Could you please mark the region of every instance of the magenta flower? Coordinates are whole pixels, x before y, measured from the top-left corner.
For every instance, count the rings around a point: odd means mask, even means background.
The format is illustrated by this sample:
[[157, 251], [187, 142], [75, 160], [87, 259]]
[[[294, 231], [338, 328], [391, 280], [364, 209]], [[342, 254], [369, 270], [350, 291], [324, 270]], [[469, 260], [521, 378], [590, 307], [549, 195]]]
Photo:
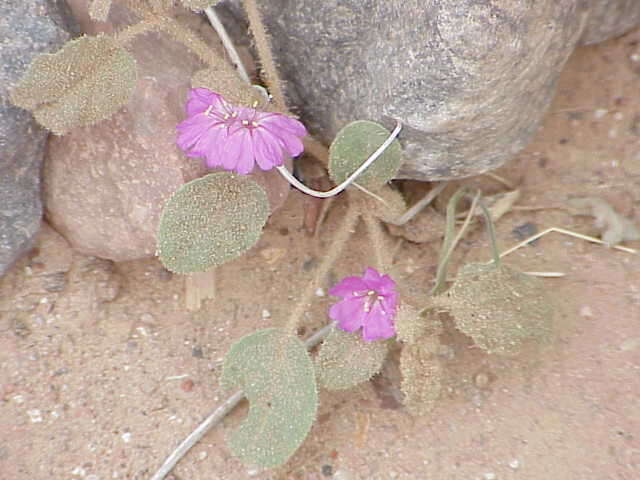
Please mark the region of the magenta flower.
[[255, 163], [264, 171], [283, 164], [285, 153], [293, 157], [301, 154], [304, 148], [300, 139], [308, 134], [303, 124], [296, 119], [277, 113], [259, 111], [253, 108], [231, 105], [220, 95], [205, 88], [195, 88], [190, 91], [186, 107], [187, 119], [177, 126], [178, 133], [177, 144], [189, 157], [204, 157], [209, 168], [220, 167], [245, 175], [253, 170]]
[[344, 279], [328, 291], [332, 295], [344, 298], [330, 308], [329, 315], [332, 320], [336, 321], [339, 328], [348, 332], [353, 332], [362, 327], [363, 338], [366, 342], [393, 337], [396, 333], [394, 321], [398, 302], [398, 294], [395, 289], [396, 283], [387, 275], [382, 275], [373, 268], [368, 267], [362, 277], [351, 276]]

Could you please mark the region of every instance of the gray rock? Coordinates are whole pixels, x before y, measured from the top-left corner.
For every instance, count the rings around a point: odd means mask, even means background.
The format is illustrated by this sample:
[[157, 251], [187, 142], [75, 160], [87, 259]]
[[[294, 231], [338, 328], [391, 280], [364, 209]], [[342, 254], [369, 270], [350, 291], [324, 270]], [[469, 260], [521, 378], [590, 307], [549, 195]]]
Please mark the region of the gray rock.
[[637, 0], [586, 0], [590, 8], [588, 22], [581, 38], [580, 43], [584, 45], [598, 43], [623, 34], [636, 26], [640, 25], [640, 2]]
[[328, 142], [346, 123], [360, 118], [381, 121], [391, 127], [397, 119], [405, 125], [402, 136], [406, 159], [398, 177], [422, 180], [441, 180], [474, 175], [499, 167], [529, 142], [553, 96], [556, 81], [567, 59], [581, 39], [587, 43], [618, 34], [639, 22], [640, 2], [633, 0], [539, 0], [535, 2], [511, 0], [272, 0], [261, 4], [265, 21], [272, 35], [275, 53], [285, 79], [291, 105], [299, 108], [312, 132]]
[[54, 51], [70, 38], [75, 28], [71, 22], [65, 2], [61, 0], [3, 0], [0, 4], [0, 71], [0, 275], [4, 274], [21, 255], [30, 249], [41, 222], [42, 206], [40, 195], [40, 173], [47, 133], [35, 124], [30, 113], [13, 106], [8, 99], [9, 91], [17, 82], [37, 54]]

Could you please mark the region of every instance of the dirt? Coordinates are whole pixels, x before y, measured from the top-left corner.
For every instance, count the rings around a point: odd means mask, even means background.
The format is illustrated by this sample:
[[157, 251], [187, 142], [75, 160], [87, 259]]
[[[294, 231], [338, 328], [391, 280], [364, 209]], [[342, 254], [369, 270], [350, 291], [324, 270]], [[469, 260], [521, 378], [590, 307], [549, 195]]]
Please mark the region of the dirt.
[[[0, 479], [148, 479], [172, 450], [228, 393], [221, 390], [218, 382], [223, 355], [236, 339], [259, 328], [283, 324], [311, 275], [344, 211], [344, 203], [336, 201], [317, 242], [303, 228], [307, 202], [296, 191], [270, 220], [263, 237], [247, 255], [217, 270], [215, 298], [193, 313], [185, 309], [184, 278], [168, 274], [155, 259], [113, 264], [73, 253], [53, 231], [44, 229], [33, 252], [0, 281]], [[414, 418], [400, 405], [393, 362], [377, 380], [347, 392], [322, 393], [319, 419], [306, 442], [286, 466], [274, 472], [258, 472], [240, 464], [225, 447], [224, 436], [243, 415], [242, 407], [207, 435], [176, 468], [171, 478], [184, 480], [265, 478], [336, 479], [605, 479], [628, 480], [640, 478], [640, 257], [553, 233], [507, 257], [509, 264], [522, 270], [562, 272], [564, 277], [544, 279], [557, 310], [554, 338], [544, 351], [511, 359], [487, 356], [461, 334], [446, 334], [441, 354], [445, 367], [444, 391], [431, 414]], [[569, 196], [605, 198], [620, 213], [640, 223], [640, 30], [608, 43], [578, 50], [571, 58], [559, 84], [555, 100], [534, 142], [498, 173], [523, 191], [517, 206], [537, 208], [512, 210], [497, 223], [498, 239], [503, 249], [518, 242], [514, 231], [555, 226], [596, 235], [591, 217], [573, 215], [561, 207]], [[404, 242], [396, 254], [399, 280], [423, 291], [432, 285], [439, 242], [422, 244]], [[369, 260], [365, 231], [360, 227], [324, 285], [324, 292], [341, 276], [361, 272]], [[452, 265], [452, 272], [465, 261], [490, 259], [485, 233], [476, 228], [462, 243]], [[330, 299], [319, 295], [308, 314], [307, 333], [324, 324]], [[482, 186], [488, 195], [506, 190], [501, 184], [485, 176], [465, 182]], [[640, 249], [638, 241], [626, 245]]]

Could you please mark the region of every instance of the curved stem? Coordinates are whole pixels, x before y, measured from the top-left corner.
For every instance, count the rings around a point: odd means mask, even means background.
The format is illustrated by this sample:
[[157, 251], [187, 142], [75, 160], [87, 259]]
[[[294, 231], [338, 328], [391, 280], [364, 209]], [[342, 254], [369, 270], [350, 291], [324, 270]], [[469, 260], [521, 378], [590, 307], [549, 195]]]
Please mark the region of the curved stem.
[[485, 221], [490, 243], [493, 258], [493, 262], [496, 267], [500, 265], [500, 255], [499, 250], [497, 245], [497, 241], [494, 224], [490, 213], [485, 204], [481, 198], [475, 197], [478, 198], [478, 205], [482, 210]]
[[381, 146], [341, 184], [328, 191], [324, 192], [314, 190], [307, 187], [296, 179], [284, 166], [275, 167], [290, 184], [304, 193], [319, 198], [326, 198], [334, 196], [340, 193], [346, 188], [374, 162], [386, 149], [393, 142], [402, 129], [402, 125], [399, 121], [393, 131]]
[[468, 193], [468, 189], [465, 186], [455, 193], [449, 201], [447, 206], [445, 235], [441, 249], [442, 255], [439, 261], [435, 284], [429, 295], [436, 295], [442, 290], [445, 284], [448, 264], [449, 260], [454, 249], [468, 225], [475, 209], [476, 204], [479, 197], [479, 191], [474, 200], [474, 202], [458, 235], [454, 238], [456, 210], [459, 200]]
[[[151, 478], [150, 480], [163, 480], [184, 456], [208, 431], [216, 425], [229, 413], [237, 406], [244, 397], [244, 391], [238, 391], [226, 400], [207, 417], [192, 433], [188, 435], [168, 457], [162, 465]], [[311, 349], [323, 340], [331, 331], [333, 327], [333, 323], [329, 323], [305, 340], [305, 348]]]
[[307, 286], [290, 315], [285, 328], [291, 332], [295, 331], [299, 321], [305, 310], [309, 308], [310, 304], [310, 300], [313, 296], [318, 286], [320, 285], [339, 256], [352, 233], [360, 217], [360, 212], [350, 204], [340, 226], [335, 233], [325, 255], [317, 269], [313, 279]]
[[229, 55], [232, 62], [235, 65], [239, 75], [245, 82], [250, 83], [250, 79], [248, 74], [235, 46], [228, 34], [223, 24], [219, 18], [214, 8], [210, 6], [205, 9], [205, 13], [209, 21], [217, 33], [226, 51]]

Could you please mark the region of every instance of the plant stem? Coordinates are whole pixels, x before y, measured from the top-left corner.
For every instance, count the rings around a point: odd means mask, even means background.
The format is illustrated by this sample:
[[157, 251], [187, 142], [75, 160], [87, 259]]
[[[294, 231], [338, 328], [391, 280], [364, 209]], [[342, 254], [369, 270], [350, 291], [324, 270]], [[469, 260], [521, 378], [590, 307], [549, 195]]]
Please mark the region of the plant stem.
[[229, 55], [232, 62], [235, 66], [242, 80], [250, 84], [250, 80], [249, 76], [234, 44], [227, 32], [224, 26], [213, 7], [208, 7], [204, 11], [209, 21], [217, 33], [226, 51]]
[[448, 263], [452, 253], [468, 226], [472, 218], [480, 195], [479, 190], [474, 198], [472, 206], [458, 234], [453, 238], [455, 229], [456, 211], [457, 205], [460, 199], [468, 193], [468, 189], [464, 187], [455, 193], [448, 203], [447, 207], [445, 236], [441, 250], [443, 253], [439, 261], [435, 284], [429, 295], [436, 295], [443, 289], [446, 282], [446, 278]]
[[249, 21], [250, 29], [256, 42], [256, 47], [261, 62], [266, 84], [271, 95], [272, 95], [277, 106], [287, 112], [286, 102], [281, 80], [273, 56], [269, 37], [264, 26], [259, 9], [255, 0], [243, 0], [243, 4]]
[[160, 29], [163, 21], [163, 19], [157, 18], [159, 19], [146, 19], [134, 24], [133, 24], [114, 34], [113, 37], [120, 45], [125, 46], [132, 41], [138, 36], [152, 31]]
[[375, 254], [377, 267], [378, 270], [383, 273], [388, 273], [392, 262], [391, 261], [390, 252], [388, 248], [387, 241], [381, 227], [380, 222], [377, 218], [369, 214], [364, 214], [363, 218], [372, 242], [372, 246]]
[[[151, 478], [150, 480], [163, 480], [184, 456], [209, 430], [215, 426], [229, 413], [237, 406], [244, 397], [244, 391], [238, 391], [231, 396], [213, 411], [192, 433], [188, 435], [168, 457], [162, 465]], [[312, 348], [322, 341], [331, 331], [334, 323], [330, 323], [319, 330], [305, 340], [305, 346], [308, 350]]]
[[288, 320], [285, 328], [287, 331], [294, 332], [305, 310], [310, 307], [311, 299], [314, 295], [315, 291], [324, 279], [332, 266], [338, 258], [358, 221], [360, 212], [350, 204], [342, 223], [334, 235], [326, 255], [319, 266], [313, 279], [307, 286], [300, 299], [294, 308]]
[[233, 75], [238, 75], [228, 62], [214, 54], [205, 42], [191, 31], [184, 27], [174, 20], [169, 18], [164, 18], [159, 27], [170, 35], [176, 40], [183, 44], [190, 50], [197, 55], [199, 59], [209, 67], [213, 69], [226, 71]]
[[336, 195], [340, 193], [346, 188], [374, 162], [386, 149], [395, 140], [402, 128], [402, 124], [398, 122], [392, 132], [379, 148], [343, 182], [339, 185], [328, 191], [322, 192], [311, 189], [300, 182], [283, 166], [275, 167], [290, 184], [304, 193], [319, 198], [328, 198]]
[[492, 252], [493, 262], [496, 267], [500, 265], [500, 255], [499, 250], [497, 245], [497, 241], [494, 224], [491, 215], [484, 202], [479, 196], [480, 191], [476, 196], [477, 202], [479, 206], [482, 210], [485, 221], [486, 226]]

